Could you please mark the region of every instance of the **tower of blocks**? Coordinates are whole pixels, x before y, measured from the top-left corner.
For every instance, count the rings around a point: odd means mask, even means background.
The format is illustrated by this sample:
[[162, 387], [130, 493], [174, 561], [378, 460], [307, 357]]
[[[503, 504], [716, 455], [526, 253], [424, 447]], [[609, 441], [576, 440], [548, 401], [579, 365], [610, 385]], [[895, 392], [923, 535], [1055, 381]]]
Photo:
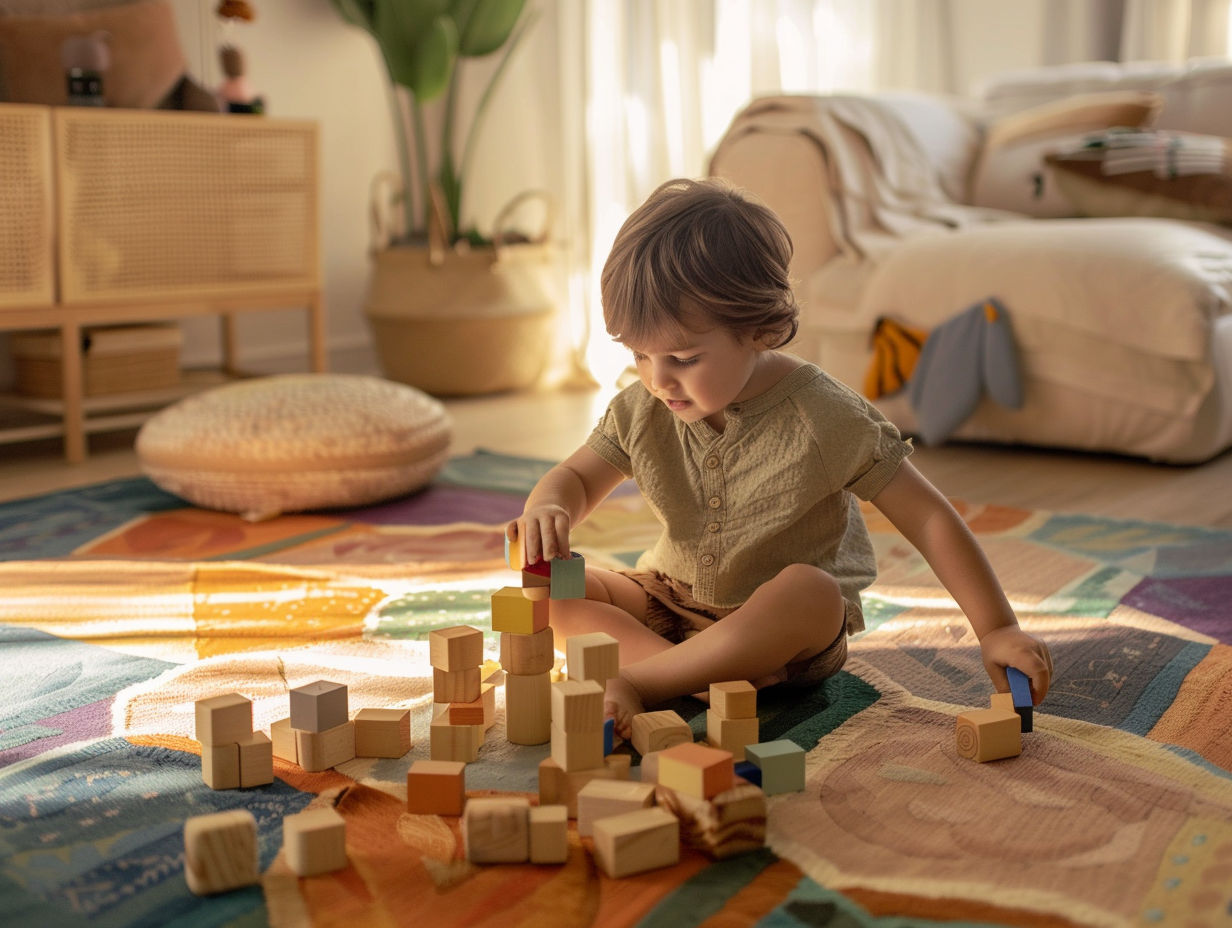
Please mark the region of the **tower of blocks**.
[[495, 687], [482, 681], [483, 647], [483, 632], [467, 625], [432, 631], [429, 635], [430, 662], [433, 668], [434, 701], [436, 706], [430, 728], [430, 757], [435, 761], [474, 762], [484, 741], [486, 731], [495, 721]]
[[319, 772], [358, 757], [402, 757], [411, 749], [410, 732], [410, 710], [397, 708], [363, 708], [350, 719], [348, 689], [347, 685], [325, 680], [319, 680], [290, 690], [289, 698], [289, 717], [275, 721], [269, 730], [273, 756], [299, 766], [307, 772]]
[[711, 745], [730, 752], [736, 762], [744, 760], [746, 745], [758, 743], [759, 737], [759, 721], [757, 715], [756, 689], [748, 681], [734, 681], [711, 684], [709, 688], [710, 707], [707, 711], [706, 741]]
[[273, 744], [263, 732], [253, 730], [253, 712], [251, 700], [235, 692], [199, 700], [195, 704], [195, 735], [201, 746], [202, 776], [205, 783], [216, 790], [253, 787], [273, 783]]

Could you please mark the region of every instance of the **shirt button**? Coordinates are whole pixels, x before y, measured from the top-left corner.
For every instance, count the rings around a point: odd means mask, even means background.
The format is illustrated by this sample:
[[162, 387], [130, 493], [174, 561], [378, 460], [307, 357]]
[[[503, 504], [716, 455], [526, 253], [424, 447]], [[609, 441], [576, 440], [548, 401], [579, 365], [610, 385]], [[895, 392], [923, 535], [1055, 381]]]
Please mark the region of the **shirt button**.
[[717, 467], [719, 463], [719, 459], [717, 455], [711, 455], [706, 459], [705, 463], [707, 467], [712, 469]]
[[715, 496], [708, 499], [708, 504], [710, 508], [715, 509], [719, 508], [722, 504], [721, 498]]
[[707, 530], [712, 533], [720, 531], [720, 522], [710, 522], [707, 526]]
[[707, 554], [701, 557], [701, 563], [705, 566], [709, 567], [714, 564], [715, 559], [713, 555]]
[[741, 413], [742, 409], [741, 405], [733, 405], [729, 407], [731, 413], [737, 414]]

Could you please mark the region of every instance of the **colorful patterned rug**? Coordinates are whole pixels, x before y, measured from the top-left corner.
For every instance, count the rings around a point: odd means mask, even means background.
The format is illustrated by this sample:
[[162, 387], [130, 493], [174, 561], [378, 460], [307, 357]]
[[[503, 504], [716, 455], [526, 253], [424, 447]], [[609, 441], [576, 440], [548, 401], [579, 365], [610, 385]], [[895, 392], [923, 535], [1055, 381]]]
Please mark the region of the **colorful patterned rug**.
[[[769, 849], [715, 863], [688, 851], [676, 867], [614, 882], [598, 872], [575, 833], [568, 865], [475, 867], [462, 860], [456, 820], [404, 814], [405, 768], [426, 753], [431, 686], [425, 634], [462, 622], [489, 629], [487, 596], [513, 579], [503, 564], [500, 531], [547, 463], [483, 453], [455, 460], [430, 488], [410, 498], [363, 510], [290, 516], [258, 524], [191, 508], [137, 478], [0, 505], [0, 676], [9, 692], [0, 709], [0, 925], [127, 926], [371, 925], [692, 928], [696, 926], [905, 926], [940, 921], [969, 925], [1230, 925], [1232, 910], [1232, 532], [958, 504], [988, 552], [1025, 627], [1050, 641], [1057, 677], [1018, 758], [979, 765], [955, 755], [954, 715], [986, 704], [991, 689], [967, 624], [918, 555], [874, 510], [867, 510], [881, 575], [866, 599], [869, 629], [854, 639], [847, 669], [806, 697], [760, 694], [762, 740], [790, 738], [808, 750], [807, 789], [770, 800]], [[261, 727], [286, 714], [287, 689], [323, 677], [349, 684], [351, 706], [410, 706], [415, 747], [403, 760], [358, 759], [317, 775], [277, 762], [274, 786], [215, 793], [202, 783], [193, 731], [193, 701], [234, 689], [250, 695]], [[258, 820], [263, 886], [210, 898], [192, 897], [183, 881], [182, 823], [189, 815], [247, 807]], [[282, 816], [321, 803], [335, 803], [348, 822], [349, 869], [312, 879], [295, 879], [280, 855]], [[595, 565], [627, 565], [656, 537], [657, 525], [634, 487], [626, 484], [576, 533], [573, 545]], [[499, 721], [467, 775], [472, 796], [500, 790], [534, 795], [536, 766], [547, 749], [508, 745]], [[704, 707], [690, 698], [675, 706], [702, 733]]]

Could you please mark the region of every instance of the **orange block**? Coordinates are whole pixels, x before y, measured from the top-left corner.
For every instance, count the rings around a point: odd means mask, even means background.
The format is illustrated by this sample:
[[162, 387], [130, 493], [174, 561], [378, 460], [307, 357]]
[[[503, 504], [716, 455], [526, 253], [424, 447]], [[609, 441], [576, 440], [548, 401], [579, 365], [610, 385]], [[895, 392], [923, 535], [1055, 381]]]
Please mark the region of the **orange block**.
[[462, 815], [466, 801], [465, 788], [465, 762], [418, 760], [413, 763], [407, 774], [407, 812], [415, 814]]
[[658, 783], [662, 785], [701, 799], [708, 799], [733, 787], [733, 757], [731, 752], [695, 743], [685, 743], [660, 751], [658, 762]]

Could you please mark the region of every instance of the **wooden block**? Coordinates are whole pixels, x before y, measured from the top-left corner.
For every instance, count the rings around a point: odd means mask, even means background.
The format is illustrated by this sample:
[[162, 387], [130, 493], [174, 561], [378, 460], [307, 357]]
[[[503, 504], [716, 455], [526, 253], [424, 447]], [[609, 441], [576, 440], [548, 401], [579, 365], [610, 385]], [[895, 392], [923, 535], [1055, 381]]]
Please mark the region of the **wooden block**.
[[553, 558], [550, 562], [550, 598], [554, 600], [584, 598], [586, 594], [586, 569], [584, 556], [572, 551], [568, 557]]
[[322, 680], [292, 689], [290, 693], [290, 718], [292, 730], [321, 733], [340, 727], [349, 720], [347, 685]]
[[738, 761], [734, 766], [734, 775], [737, 780], [741, 779], [756, 786], [761, 787], [762, 783], [762, 772], [760, 768], [748, 760]]
[[529, 808], [529, 861], [533, 864], [562, 864], [568, 861], [568, 819], [567, 808], [563, 805], [542, 805]]
[[480, 666], [483, 662], [483, 633], [480, 629], [463, 625], [429, 632], [430, 663], [432, 667], [445, 671], [458, 671]]
[[655, 784], [609, 779], [594, 779], [584, 786], [577, 796], [578, 835], [591, 836], [593, 824], [596, 820], [655, 805]]
[[273, 756], [298, 765], [299, 761], [294, 730], [290, 726], [290, 718], [285, 718], [272, 723], [270, 730], [270, 736]]
[[301, 768], [309, 772], [317, 772], [332, 768], [355, 758], [355, 731], [353, 722], [348, 721], [343, 724], [322, 732], [305, 731], [293, 728], [296, 738], [296, 748]]
[[470, 763], [478, 760], [478, 751], [483, 742], [483, 725], [451, 725], [446, 714], [431, 721], [430, 730], [430, 756], [432, 760]]
[[551, 684], [550, 673], [545, 673], [531, 675], [507, 674], [505, 682], [505, 719], [507, 740], [513, 744], [538, 745], [551, 741]]
[[538, 770], [539, 799], [540, 805], [563, 804], [570, 818], [577, 818], [577, 797], [580, 790], [595, 779], [630, 780], [631, 755], [621, 754], [604, 757], [604, 766], [591, 770], [566, 772], [549, 756], [540, 763]]
[[593, 769], [603, 766], [604, 759], [602, 730], [565, 732], [560, 729], [553, 722], [550, 727], [551, 757], [567, 772]]
[[211, 789], [218, 790], [239, 788], [241, 784], [239, 754], [239, 743], [219, 745], [202, 744], [202, 779]]
[[548, 588], [550, 594], [550, 572], [544, 573], [540, 573], [530, 569], [521, 569], [522, 588], [534, 588], [543, 587]]
[[592, 732], [603, 728], [605, 686], [597, 680], [570, 680], [551, 684], [551, 722], [560, 730], [566, 732]]
[[286, 816], [283, 821], [283, 843], [286, 860], [291, 870], [301, 877], [307, 877], [343, 869], [348, 865], [346, 846], [346, 824], [344, 819], [333, 807], [307, 810]]
[[657, 783], [658, 775], [658, 762], [662, 752], [660, 751], [654, 751], [642, 755], [640, 767], [640, 781], [646, 783]]
[[491, 600], [492, 630], [497, 631], [528, 635], [539, 632], [548, 627], [549, 619], [549, 599], [542, 588], [505, 587], [493, 593]]
[[679, 861], [680, 841], [679, 821], [669, 812], [657, 806], [602, 819], [595, 823], [593, 829], [594, 855], [596, 863], [610, 877], [616, 879], [673, 865]]
[[504, 537], [504, 552], [507, 565], [513, 570], [520, 571], [524, 571], [527, 566], [525, 548], [520, 537], [512, 543], [506, 534]]
[[708, 799], [731, 788], [733, 784], [733, 760], [730, 752], [694, 743], [676, 745], [664, 750], [659, 759], [657, 784], [703, 799]]
[[750, 717], [724, 718], [714, 708], [707, 710], [707, 744], [730, 752], [737, 762], [745, 759], [745, 746], [759, 742], [759, 720], [756, 716]]
[[788, 739], [745, 746], [745, 757], [761, 770], [761, 787], [767, 796], [787, 792], [802, 791], [805, 787], [805, 750]]
[[1011, 711], [1015, 709], [1012, 693], [993, 693], [990, 698], [990, 707], [1004, 709]]
[[184, 823], [185, 877], [189, 890], [197, 895], [209, 895], [258, 884], [260, 879], [258, 856], [256, 820], [248, 810], [233, 810], [213, 814], [190, 817]]
[[461, 815], [466, 804], [465, 785], [465, 763], [456, 761], [419, 760], [413, 763], [407, 774], [407, 811], [412, 814]]
[[555, 664], [554, 635], [553, 629], [549, 627], [530, 635], [523, 635], [505, 632], [500, 635], [500, 664], [508, 673], [527, 675], [550, 672]]
[[959, 755], [978, 762], [983, 762], [1021, 755], [1022, 720], [1016, 712], [998, 708], [990, 708], [959, 713], [956, 722], [956, 750]]
[[195, 738], [204, 745], [221, 745], [238, 742], [253, 731], [252, 701], [238, 693], [232, 693], [195, 701]]
[[483, 797], [469, 800], [463, 813], [461, 826], [466, 859], [473, 863], [517, 863], [529, 860], [529, 801], [522, 797]]
[[709, 688], [710, 708], [723, 718], [728, 719], [757, 718], [757, 690], [747, 681], [731, 681], [711, 684]]
[[483, 705], [483, 728], [485, 732], [495, 724], [496, 718], [496, 684], [489, 683], [481, 684], [481, 701]]
[[483, 726], [485, 722], [485, 711], [484, 702], [482, 697], [467, 703], [448, 703], [447, 718], [451, 725], [476, 725]]
[[570, 680], [594, 680], [603, 683], [619, 674], [619, 642], [603, 631], [568, 637], [565, 641], [566, 651], [566, 666]]
[[238, 743], [239, 785], [244, 788], [272, 784], [274, 779], [273, 772], [273, 746], [270, 738], [260, 730], [252, 733]]
[[479, 666], [457, 671], [446, 671], [433, 667], [433, 685], [434, 703], [465, 703], [473, 701], [481, 697], [481, 670]]
[[755, 785], [743, 783], [706, 800], [661, 786], [656, 789], [656, 804], [672, 813], [680, 822], [681, 844], [698, 849], [713, 859], [722, 859], [763, 847], [765, 842], [767, 806], [765, 793]]
[[615, 736], [614, 729], [614, 719], [606, 718], [603, 724], [604, 750], [605, 756], [612, 753], [614, 749]]
[[675, 711], [664, 710], [639, 714], [634, 717], [632, 724], [632, 740], [634, 748], [643, 755], [668, 748], [681, 743], [693, 743], [693, 733], [688, 723]]
[[410, 728], [410, 710], [399, 708], [363, 708], [357, 713], [353, 721], [355, 732], [355, 751], [357, 757], [373, 757], [396, 758], [402, 757], [411, 749]]

